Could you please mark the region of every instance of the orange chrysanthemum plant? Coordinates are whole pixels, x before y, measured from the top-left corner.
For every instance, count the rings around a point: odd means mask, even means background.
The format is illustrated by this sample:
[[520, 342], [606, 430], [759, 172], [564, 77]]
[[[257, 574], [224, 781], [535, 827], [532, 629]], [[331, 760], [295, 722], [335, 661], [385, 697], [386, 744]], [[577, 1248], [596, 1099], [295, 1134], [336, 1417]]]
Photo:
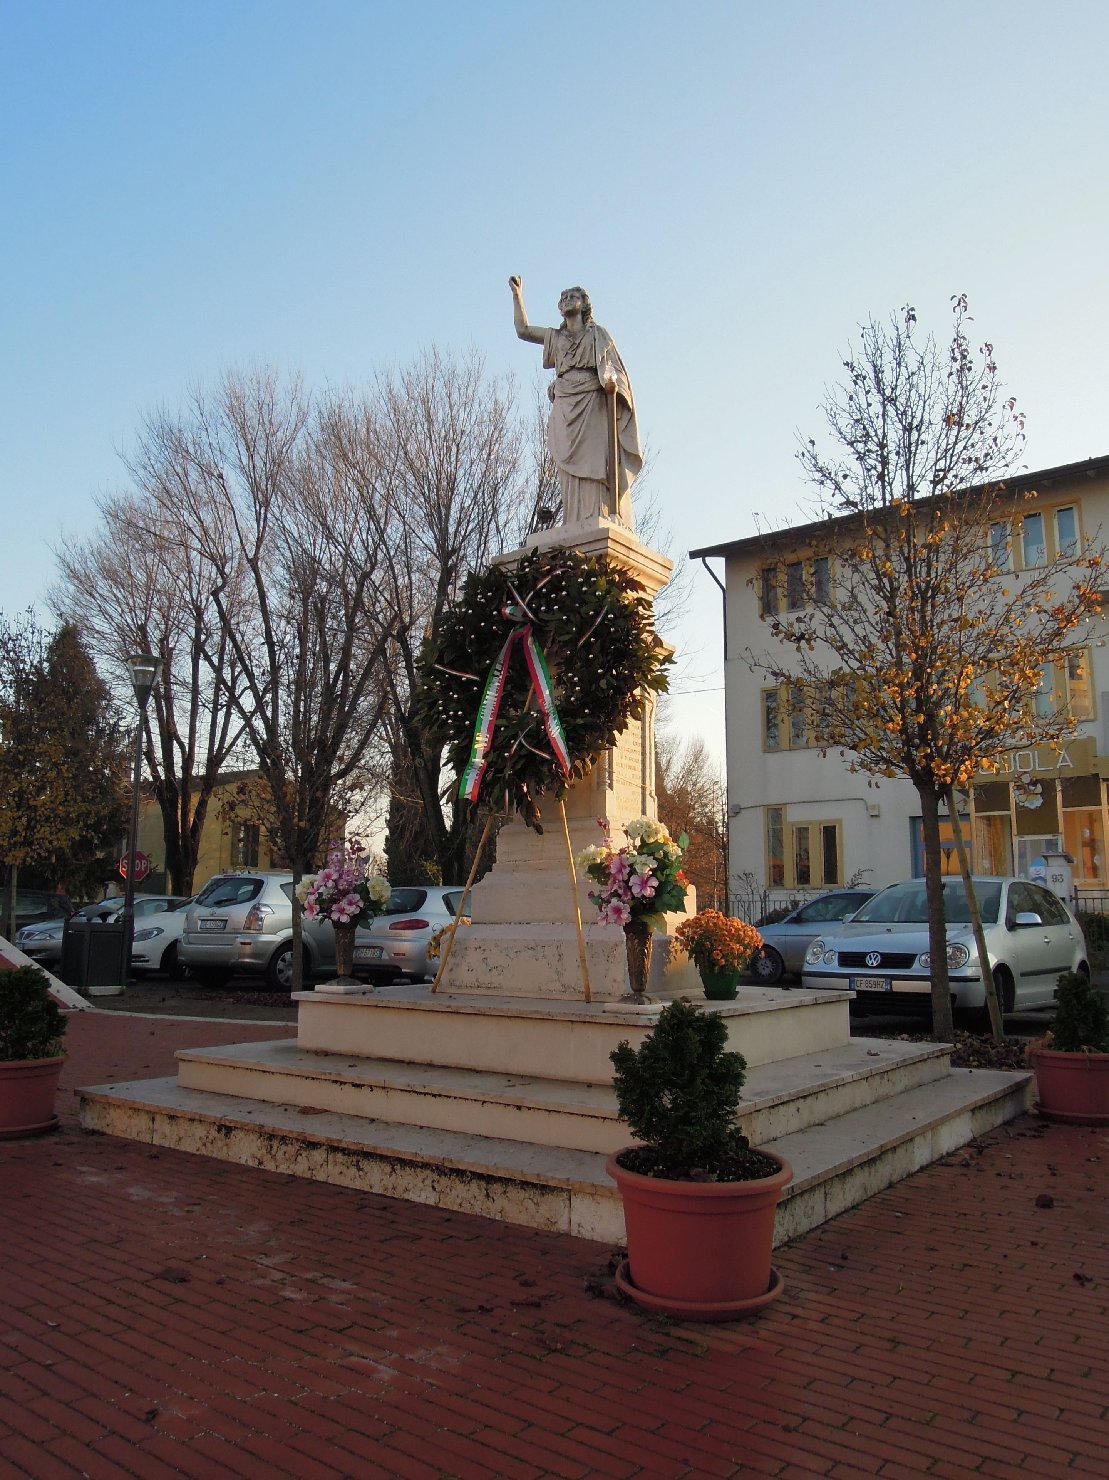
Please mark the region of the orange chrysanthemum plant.
[[710, 908], [702, 911], [681, 923], [676, 932], [676, 939], [699, 971], [738, 973], [744, 971], [762, 944], [762, 938], [754, 927], [741, 920]]

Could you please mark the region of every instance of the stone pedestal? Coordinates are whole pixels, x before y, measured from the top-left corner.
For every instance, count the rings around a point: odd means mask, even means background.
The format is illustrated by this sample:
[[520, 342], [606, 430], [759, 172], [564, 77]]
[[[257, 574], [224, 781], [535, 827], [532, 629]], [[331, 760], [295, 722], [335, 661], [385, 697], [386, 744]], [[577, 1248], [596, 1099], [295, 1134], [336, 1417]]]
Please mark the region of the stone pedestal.
[[[583, 987], [574, 910], [574, 895], [558, 803], [550, 794], [541, 800], [543, 834], [538, 834], [516, 817], [498, 835], [496, 864], [471, 894], [472, 926], [458, 930], [439, 990], [444, 992], [529, 997], [582, 999]], [[653, 697], [640, 720], [633, 720], [598, 764], [569, 790], [565, 802], [573, 855], [604, 838], [598, 819], [607, 818], [616, 847], [624, 841], [623, 825], [636, 817], [656, 818]], [[605, 558], [630, 570], [652, 600], [667, 582], [673, 563], [640, 543], [626, 527], [603, 518], [531, 536], [526, 550], [569, 546], [583, 554]], [[580, 877], [576, 896], [582, 913], [592, 999], [599, 1002], [619, 1000], [627, 991], [624, 937], [619, 928], [594, 924], [595, 910], [588, 898], [589, 879]], [[685, 991], [700, 993], [699, 980], [682, 953], [672, 962], [668, 933], [656, 935], [650, 991], [654, 995], [672, 996]], [[686, 907], [692, 913], [696, 907], [691, 890]], [[510, 563], [522, 552], [500, 557]]]

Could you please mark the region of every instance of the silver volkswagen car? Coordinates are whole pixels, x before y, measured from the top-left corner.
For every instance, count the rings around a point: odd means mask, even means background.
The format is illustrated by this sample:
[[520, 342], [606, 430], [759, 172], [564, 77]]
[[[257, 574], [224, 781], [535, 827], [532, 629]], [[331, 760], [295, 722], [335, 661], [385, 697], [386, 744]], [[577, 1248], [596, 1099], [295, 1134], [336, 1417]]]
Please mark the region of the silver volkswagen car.
[[[850, 990], [874, 1006], [925, 1006], [930, 999], [931, 969], [925, 884], [920, 878], [889, 886], [864, 903], [849, 921], [833, 926], [811, 943], [805, 958], [803, 982], [807, 988]], [[1089, 972], [1087, 952], [1080, 926], [1071, 911], [1050, 890], [1016, 877], [982, 877], [973, 880], [984, 929], [990, 964], [1004, 1012], [1052, 1004], [1058, 976], [1065, 971]], [[971, 925], [968, 898], [960, 877], [944, 879], [948, 975], [956, 1007], [979, 1011], [985, 1006], [985, 991]]]

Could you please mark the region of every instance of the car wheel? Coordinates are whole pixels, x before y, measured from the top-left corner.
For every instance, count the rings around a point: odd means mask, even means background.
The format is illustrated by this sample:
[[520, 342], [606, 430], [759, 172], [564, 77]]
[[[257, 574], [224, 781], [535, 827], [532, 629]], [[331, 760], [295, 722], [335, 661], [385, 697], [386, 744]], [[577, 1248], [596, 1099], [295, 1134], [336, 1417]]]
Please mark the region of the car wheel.
[[190, 970], [192, 976], [199, 986], [211, 989], [219, 989], [225, 986], [231, 977], [232, 973], [225, 969], [209, 967], [194, 967]]
[[[1003, 1017], [1015, 1010], [1015, 986], [1013, 978], [1007, 967], [999, 966], [994, 969], [994, 983]], [[967, 1010], [966, 1024], [971, 1031], [981, 1034], [988, 1034], [992, 1032], [988, 1002], [984, 1001], [979, 1008]]]
[[171, 977], [175, 977], [179, 974], [178, 953], [177, 943], [172, 941], [163, 954], [160, 964], [161, 971]]
[[[276, 991], [288, 992], [292, 989], [293, 969], [293, 949], [291, 943], [287, 943], [275, 951], [266, 968], [266, 979], [269, 986]], [[310, 977], [310, 961], [306, 950], [304, 956], [304, 976], [306, 980]]]
[[764, 945], [751, 960], [751, 972], [760, 985], [773, 985], [779, 982], [784, 974], [784, 960], [774, 948]]

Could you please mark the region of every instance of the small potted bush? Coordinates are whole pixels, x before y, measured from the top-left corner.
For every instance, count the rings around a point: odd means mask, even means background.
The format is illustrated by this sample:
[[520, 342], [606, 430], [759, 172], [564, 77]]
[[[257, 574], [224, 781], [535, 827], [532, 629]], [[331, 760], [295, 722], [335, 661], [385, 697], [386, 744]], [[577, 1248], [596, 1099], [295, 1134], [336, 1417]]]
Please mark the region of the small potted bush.
[[727, 1025], [717, 1013], [701, 1009], [685, 999], [668, 1004], [637, 1050], [624, 1041], [611, 1054], [618, 1111], [639, 1141], [608, 1158], [607, 1171], [621, 1189], [629, 1256], [616, 1275], [618, 1286], [635, 1301], [653, 1311], [695, 1320], [729, 1320], [755, 1312], [781, 1294], [782, 1278], [771, 1267], [775, 1214], [782, 1188], [792, 1179], [792, 1170], [783, 1157], [752, 1147], [734, 1123], [747, 1069], [743, 1055], [727, 1049]]
[[762, 944], [762, 938], [754, 927], [739, 919], [708, 908], [681, 922], [674, 936], [698, 970], [706, 998], [713, 1000], [730, 1000], [736, 997], [739, 979]]
[[1109, 1124], [1109, 1009], [1102, 994], [1085, 973], [1067, 972], [1058, 977], [1056, 1015], [1050, 1032], [1029, 1051], [1036, 1074], [1040, 1113], [1047, 1119], [1080, 1124]]
[[0, 1140], [39, 1134], [55, 1128], [54, 1099], [64, 1059], [63, 1040], [67, 1024], [64, 1015], [50, 994], [48, 978], [38, 967], [27, 966], [13, 969], [0, 969]]

